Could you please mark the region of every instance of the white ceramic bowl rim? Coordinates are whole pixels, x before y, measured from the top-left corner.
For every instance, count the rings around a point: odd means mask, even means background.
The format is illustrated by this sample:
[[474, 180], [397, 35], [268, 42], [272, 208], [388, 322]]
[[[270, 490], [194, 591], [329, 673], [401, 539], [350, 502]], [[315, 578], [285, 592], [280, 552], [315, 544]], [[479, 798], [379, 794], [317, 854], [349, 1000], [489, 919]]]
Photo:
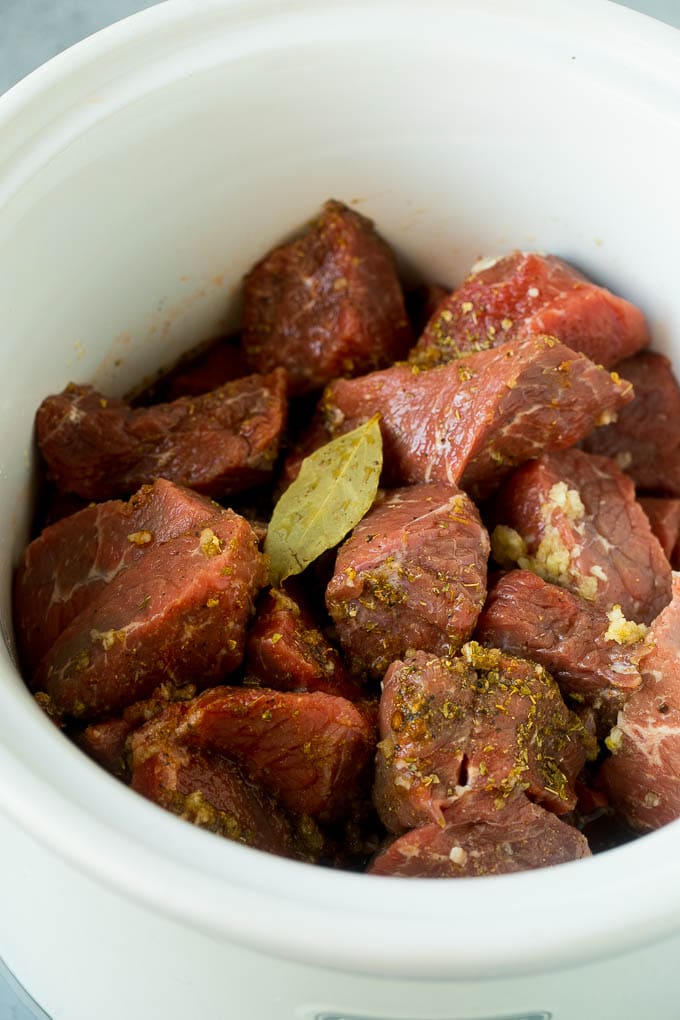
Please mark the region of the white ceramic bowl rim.
[[[677, 928], [680, 911], [680, 823], [591, 860], [516, 876], [445, 883], [372, 878], [300, 865], [222, 841], [180, 822], [133, 794], [90, 763], [55, 730], [16, 682], [11, 657], [3, 648], [0, 724], [0, 809], [33, 836], [85, 872], [139, 902], [220, 937], [294, 959], [356, 971], [405, 976], [468, 977], [518, 973], [579, 963], [658, 939]], [[172, 0], [93, 36], [34, 73], [0, 99], [0, 209], [50, 157], [98, 120], [169, 79], [266, 45], [276, 50], [293, 31], [299, 35], [410, 32], [453, 16], [472, 32], [479, 19], [494, 18], [507, 30], [507, 44], [528, 33], [543, 45], [587, 55], [614, 86], [667, 109], [670, 132], [680, 128], [680, 41], [674, 31], [602, 0], [458, 0], [430, 0], [418, 5], [385, 0], [369, 5], [351, 2]]]

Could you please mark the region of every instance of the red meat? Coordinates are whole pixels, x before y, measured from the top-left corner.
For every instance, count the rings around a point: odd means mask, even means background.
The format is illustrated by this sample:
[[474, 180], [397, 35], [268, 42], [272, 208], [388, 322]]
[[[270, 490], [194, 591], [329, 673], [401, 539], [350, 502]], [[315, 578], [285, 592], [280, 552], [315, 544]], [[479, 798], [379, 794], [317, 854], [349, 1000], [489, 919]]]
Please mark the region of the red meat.
[[555, 257], [517, 251], [470, 275], [434, 313], [411, 356], [412, 360], [426, 367], [443, 363], [467, 353], [486, 349], [511, 340], [515, 341], [541, 334], [554, 336], [571, 349], [582, 353], [597, 363], [610, 367], [649, 344], [650, 336], [641, 311], [627, 301], [594, 284], [568, 264]]
[[431, 823], [443, 826], [445, 811], [460, 799], [485, 793], [493, 804], [500, 805], [516, 792], [525, 791], [560, 815], [572, 809], [577, 801], [572, 785], [593, 745], [578, 717], [566, 708], [556, 684], [541, 666], [471, 643], [463, 647], [461, 658], [437, 658], [420, 651], [391, 665], [385, 677], [380, 708], [380, 742], [377, 755], [374, 801], [384, 826], [392, 833]]
[[321, 406], [330, 435], [350, 430], [380, 412], [388, 484], [440, 481], [458, 484], [473, 496], [483, 496], [492, 491], [515, 465], [547, 450], [567, 448], [633, 398], [631, 386], [549, 337], [537, 337], [476, 354], [440, 368], [421, 372], [414, 367], [398, 366], [357, 379], [338, 381], [328, 387]]
[[202, 529], [196, 529], [148, 550], [143, 560], [114, 578], [62, 633], [40, 664], [33, 679], [33, 688], [48, 693], [57, 713], [92, 720], [114, 715], [132, 703], [146, 697], [162, 682], [178, 688], [192, 681], [204, 687], [220, 681], [238, 666], [243, 658], [246, 626], [253, 612], [254, 598], [266, 579], [263, 558], [257, 547], [257, 538], [247, 522], [230, 510], [222, 510]]
[[611, 802], [628, 823], [639, 832], [654, 829], [680, 817], [680, 574], [674, 574], [673, 600], [654, 622], [649, 635], [648, 652], [641, 664], [643, 684], [626, 703], [607, 742], [613, 754], [602, 766], [600, 778]]
[[248, 375], [249, 370], [240, 343], [239, 337], [230, 336], [217, 341], [188, 362], [184, 361], [158, 383], [155, 389], [163, 394], [162, 401], [172, 401], [185, 396], [196, 396], [208, 393], [230, 382], [240, 379]]
[[674, 570], [680, 568], [680, 499], [660, 497], [639, 497], [639, 502], [649, 520], [652, 531], [659, 541]]
[[494, 531], [492, 538], [494, 553], [503, 566], [514, 563], [580, 595], [605, 613], [618, 604], [627, 620], [650, 623], [671, 599], [671, 573], [669, 564], [644, 512], [635, 499], [634, 486], [613, 461], [573, 449], [543, 456], [520, 467], [505, 484], [498, 497], [494, 513], [506, 528]]
[[281, 365], [288, 372], [293, 392], [300, 394], [320, 388], [332, 379], [344, 375], [352, 376], [385, 366], [404, 356], [412, 339], [392, 253], [375, 232], [371, 221], [336, 201], [328, 201], [319, 219], [296, 241], [274, 249], [249, 272], [244, 286], [243, 345], [252, 369], [263, 373]]
[[291, 823], [278, 803], [269, 793], [245, 777], [236, 764], [219, 755], [193, 751], [170, 741], [147, 757], [143, 742], [133, 753], [132, 787], [148, 799], [200, 827], [245, 845], [287, 857], [309, 856], [300, 852]]
[[86, 508], [49, 526], [26, 549], [19, 564], [14, 587], [15, 626], [20, 658], [29, 671], [33, 670], [61, 633], [81, 611], [88, 607], [101, 591], [122, 572], [143, 560], [149, 550], [211, 519], [216, 514], [216, 505], [206, 498], [163, 479], [159, 479], [151, 486], [144, 486], [126, 503], [117, 500]]
[[515, 797], [495, 813], [487, 813], [481, 817], [466, 817], [462, 820], [447, 820], [445, 825], [431, 824], [410, 831], [395, 840], [377, 855], [367, 870], [369, 874], [408, 877], [435, 878], [452, 878], [505, 874], [544, 867], [590, 856], [587, 840], [579, 831], [523, 797]]
[[667, 358], [654, 352], [644, 352], [621, 363], [617, 370], [634, 385], [635, 400], [620, 412], [616, 421], [590, 435], [584, 440], [583, 447], [591, 453], [613, 457], [621, 468], [633, 479], [639, 489], [680, 497], [680, 388]]
[[196, 687], [190, 684], [183, 688], [177, 689], [165, 684], [154, 691], [149, 699], [134, 703], [126, 708], [120, 717], [90, 724], [82, 731], [74, 736], [75, 743], [90, 757], [109, 772], [120, 778], [127, 779], [129, 770], [128, 753], [128, 744], [130, 735], [150, 720], [155, 718], [167, 709], [168, 705], [177, 701], [185, 701], [196, 696]]
[[267, 593], [258, 608], [256, 619], [248, 635], [246, 657], [246, 669], [249, 676], [260, 682], [262, 686], [279, 690], [306, 691], [320, 691], [354, 700], [362, 696], [361, 688], [352, 681], [337, 651], [325, 637], [308, 611], [296, 600], [284, 591], [274, 589]]
[[327, 588], [326, 603], [337, 629], [339, 640], [355, 669], [380, 679], [391, 662], [403, 656], [408, 649], [421, 649], [439, 656], [456, 652], [472, 632], [485, 598], [489, 540], [473, 502], [456, 487], [434, 482], [391, 491], [367, 514], [338, 552], [334, 575]]
[[187, 747], [219, 753], [237, 761], [253, 780], [268, 788], [289, 811], [326, 821], [341, 818], [355, 802], [361, 801], [374, 744], [374, 732], [366, 717], [349, 701], [320, 692], [298, 693], [251, 689], [216, 688], [201, 695], [186, 708], [175, 735], [176, 739]]
[[545, 667], [557, 682], [564, 696], [570, 695], [593, 708], [599, 717], [611, 725], [624, 701], [641, 683], [639, 663], [643, 648], [644, 627], [616, 628], [615, 622], [581, 598], [525, 570], [514, 570], [499, 578], [491, 589], [475, 633], [476, 639], [484, 645], [499, 648], [512, 655], [525, 656]]
[[105, 398], [92, 387], [71, 385], [61, 394], [44, 399], [35, 418], [38, 443], [50, 475], [62, 489], [90, 499], [103, 500], [125, 495], [160, 476], [216, 497], [239, 491], [270, 478], [286, 417], [286, 373], [278, 370], [267, 376], [251, 376], [232, 382], [202, 396], [181, 398], [171, 403], [133, 409], [120, 400]]

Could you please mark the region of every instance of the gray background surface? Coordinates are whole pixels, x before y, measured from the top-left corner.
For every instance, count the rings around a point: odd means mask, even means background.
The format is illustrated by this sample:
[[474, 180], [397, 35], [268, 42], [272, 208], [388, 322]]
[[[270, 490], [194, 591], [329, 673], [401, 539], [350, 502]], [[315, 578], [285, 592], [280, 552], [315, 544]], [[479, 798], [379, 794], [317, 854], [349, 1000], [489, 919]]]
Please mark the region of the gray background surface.
[[[36, 67], [74, 43], [108, 25], [141, 10], [155, 5], [159, 0], [0, 0], [0, 95]], [[30, 1002], [3, 968], [0, 960], [0, 1020], [32, 1020], [45, 1015], [33, 1010]], [[680, 28], [680, 0], [631, 0], [623, 5], [645, 12]]]

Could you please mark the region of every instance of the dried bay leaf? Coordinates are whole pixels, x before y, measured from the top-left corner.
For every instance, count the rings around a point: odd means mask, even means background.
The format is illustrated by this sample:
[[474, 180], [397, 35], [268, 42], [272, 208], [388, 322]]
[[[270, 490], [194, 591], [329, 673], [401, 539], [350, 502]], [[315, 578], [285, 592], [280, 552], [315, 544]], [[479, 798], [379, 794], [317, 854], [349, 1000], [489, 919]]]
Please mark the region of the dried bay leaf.
[[377, 414], [366, 423], [324, 445], [303, 461], [298, 475], [276, 504], [268, 529], [264, 549], [270, 559], [270, 579], [273, 586], [303, 570], [325, 551], [337, 545], [368, 511], [376, 496], [382, 465], [382, 439]]

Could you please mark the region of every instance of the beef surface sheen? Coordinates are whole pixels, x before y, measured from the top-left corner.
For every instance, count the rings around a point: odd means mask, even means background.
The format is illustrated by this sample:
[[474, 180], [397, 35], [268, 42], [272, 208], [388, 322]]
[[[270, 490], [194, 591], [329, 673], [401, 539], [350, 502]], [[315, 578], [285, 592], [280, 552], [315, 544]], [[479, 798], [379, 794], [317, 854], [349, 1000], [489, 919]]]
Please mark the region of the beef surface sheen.
[[160, 476], [217, 498], [269, 480], [287, 415], [286, 374], [279, 368], [269, 375], [244, 377], [201, 396], [180, 398], [171, 403], [134, 408], [117, 399], [107, 398], [92, 387], [71, 385], [60, 394], [46, 397], [36, 415], [37, 440], [50, 476], [61, 489], [89, 500], [104, 500], [127, 495]]
[[380, 412], [387, 484], [441, 481], [457, 484], [475, 498], [487, 496], [517, 464], [550, 450], [566, 449], [604, 421], [611, 420], [620, 407], [632, 400], [632, 386], [550, 337], [544, 336], [506, 344], [427, 371], [420, 371], [414, 366], [400, 365], [356, 379], [336, 381], [327, 388], [320, 408], [331, 436], [352, 429]]
[[471, 634], [486, 596], [486, 575], [489, 540], [476, 508], [470, 499], [455, 487], [437, 482], [393, 490], [367, 514], [338, 552], [334, 574], [326, 591], [326, 604], [335, 622], [340, 642], [356, 670], [380, 679], [390, 663], [412, 649], [420, 649], [437, 654], [453, 654]]

